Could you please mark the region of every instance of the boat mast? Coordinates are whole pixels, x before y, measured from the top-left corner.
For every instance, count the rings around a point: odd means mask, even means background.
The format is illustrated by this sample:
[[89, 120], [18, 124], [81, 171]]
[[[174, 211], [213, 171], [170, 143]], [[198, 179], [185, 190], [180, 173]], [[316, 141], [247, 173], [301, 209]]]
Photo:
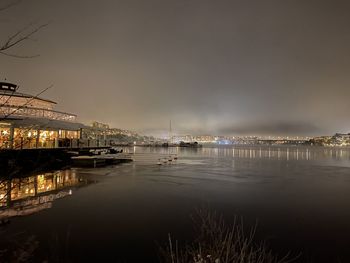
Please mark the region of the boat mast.
[[171, 121], [170, 119], [169, 128], [169, 143], [172, 143], [172, 126]]

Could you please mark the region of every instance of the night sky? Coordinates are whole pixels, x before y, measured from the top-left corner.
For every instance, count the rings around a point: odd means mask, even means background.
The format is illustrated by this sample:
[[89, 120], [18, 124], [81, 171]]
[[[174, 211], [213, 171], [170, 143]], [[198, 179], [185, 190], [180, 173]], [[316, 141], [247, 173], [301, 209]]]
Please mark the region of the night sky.
[[[185, 0], [98, 0], [28, 0], [0, 13], [1, 41], [5, 41], [6, 36], [33, 22], [39, 24], [50, 22], [49, 26], [43, 29], [31, 40], [11, 50], [11, 53], [26, 55], [41, 54], [38, 58], [22, 59], [0, 56], [0, 80], [6, 79], [21, 86], [20, 91], [34, 94], [53, 84], [53, 88], [45, 93], [44, 97], [57, 101], [59, 110], [78, 114], [79, 121], [85, 123], [95, 120], [107, 123], [114, 127], [131, 129], [148, 134], [167, 133], [170, 118], [176, 133], [239, 135], [320, 135], [338, 132], [350, 132], [350, 1], [293, 0], [255, 1]], [[0, 0], [0, 6], [10, 1]]]

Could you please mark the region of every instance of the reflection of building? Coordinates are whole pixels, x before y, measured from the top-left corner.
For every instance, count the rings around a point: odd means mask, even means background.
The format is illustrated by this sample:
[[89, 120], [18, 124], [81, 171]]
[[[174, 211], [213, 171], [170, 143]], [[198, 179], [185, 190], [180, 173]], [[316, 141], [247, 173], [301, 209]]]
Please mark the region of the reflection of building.
[[73, 170], [67, 170], [54, 173], [47, 173], [25, 178], [18, 178], [10, 180], [6, 180], [0, 183], [0, 220], [7, 217], [30, 214], [51, 207], [53, 201], [71, 194], [70, 187], [86, 184], [87, 182], [78, 177]]
[[76, 122], [76, 115], [64, 112], [54, 110], [54, 106], [56, 102], [30, 95], [21, 93], [17, 91], [18, 86], [10, 83], [0, 82], [0, 148], [22, 149], [23, 148], [40, 148], [42, 147], [49, 148], [69, 146], [72, 142], [72, 140], [80, 138], [81, 129], [85, 126]]

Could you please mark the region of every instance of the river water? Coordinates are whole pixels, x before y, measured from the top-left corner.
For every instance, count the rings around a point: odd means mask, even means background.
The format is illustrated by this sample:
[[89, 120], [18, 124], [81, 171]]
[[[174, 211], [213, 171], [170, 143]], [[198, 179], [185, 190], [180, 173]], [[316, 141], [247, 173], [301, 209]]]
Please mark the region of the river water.
[[[39, 243], [35, 253], [35, 260], [48, 259], [77, 262], [91, 261], [102, 262], [112, 258], [114, 262], [157, 262], [158, 244], [165, 244], [169, 233], [182, 244], [191, 239], [193, 234], [193, 223], [191, 216], [197, 208], [203, 207], [223, 214], [228, 223], [236, 216], [242, 217], [247, 228], [258, 222], [256, 240], [265, 240], [271, 249], [282, 256], [290, 251], [292, 255], [300, 255], [296, 262], [350, 262], [350, 150], [345, 148], [244, 146], [240, 147], [223, 146], [219, 147], [187, 148], [157, 148], [135, 147], [124, 150], [135, 153], [135, 162], [102, 168], [90, 169], [79, 168], [37, 175], [0, 184], [0, 218], [9, 218], [9, 222], [0, 227], [3, 248], [20, 237], [24, 240], [32, 234]], [[157, 165], [157, 160], [175, 153], [179, 159], [168, 164]], [[7, 188], [11, 186], [11, 195], [6, 195]]]

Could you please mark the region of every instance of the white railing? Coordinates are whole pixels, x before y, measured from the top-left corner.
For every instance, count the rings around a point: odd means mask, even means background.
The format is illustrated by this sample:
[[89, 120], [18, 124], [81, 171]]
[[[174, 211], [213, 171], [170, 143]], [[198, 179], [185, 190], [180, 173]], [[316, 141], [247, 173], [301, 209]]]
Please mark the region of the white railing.
[[76, 115], [68, 113], [57, 111], [46, 109], [37, 108], [31, 107], [22, 107], [6, 105], [2, 105], [1, 107], [0, 105], [0, 115], [11, 117], [13, 116], [30, 117], [34, 117], [51, 119], [55, 120], [70, 121], [74, 122], [76, 119]]

